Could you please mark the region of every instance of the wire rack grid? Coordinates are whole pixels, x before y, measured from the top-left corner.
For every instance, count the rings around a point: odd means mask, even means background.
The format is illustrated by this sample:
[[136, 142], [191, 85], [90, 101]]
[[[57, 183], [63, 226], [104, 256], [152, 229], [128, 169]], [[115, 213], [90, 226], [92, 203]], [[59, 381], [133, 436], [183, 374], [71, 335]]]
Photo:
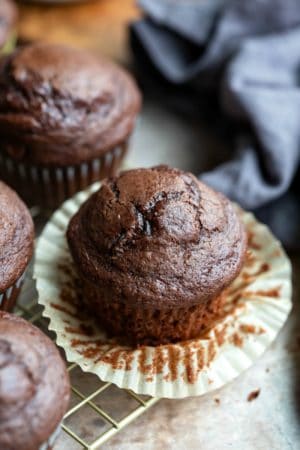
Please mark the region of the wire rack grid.
[[[95, 375], [83, 372], [77, 364], [67, 364], [71, 382], [71, 399], [69, 408], [64, 417], [61, 434], [52, 450], [96, 450], [105, 442], [154, 405], [160, 399], [136, 394], [130, 390], [120, 389], [110, 383], [104, 383]], [[48, 330], [48, 320], [42, 316], [42, 307], [37, 304], [37, 292], [30, 273], [25, 280], [15, 311], [17, 315], [21, 316], [37, 326], [55, 341], [55, 334]], [[61, 354], [65, 357], [64, 352], [60, 348]]]

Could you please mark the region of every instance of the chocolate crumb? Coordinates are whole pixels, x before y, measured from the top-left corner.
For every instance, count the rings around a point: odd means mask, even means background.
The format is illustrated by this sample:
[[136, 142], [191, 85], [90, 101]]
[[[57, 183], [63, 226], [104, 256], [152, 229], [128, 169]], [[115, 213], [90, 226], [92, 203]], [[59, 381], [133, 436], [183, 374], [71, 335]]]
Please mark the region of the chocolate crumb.
[[241, 324], [239, 328], [242, 333], [249, 334], [255, 334], [260, 335], [265, 333], [267, 331], [262, 327], [260, 327], [248, 324]]
[[261, 245], [255, 242], [254, 239], [254, 233], [252, 231], [248, 231], [248, 244], [249, 248], [250, 248], [254, 250], [259, 250], [261, 249]]
[[243, 346], [243, 342], [244, 342], [242, 337], [236, 332], [231, 336], [230, 342], [231, 340], [231, 343], [237, 347], [241, 347]]
[[216, 397], [217, 398], [214, 398], [215, 403], [218, 405], [220, 404], [220, 399]]
[[256, 399], [260, 394], [260, 389], [257, 389], [249, 393], [248, 398], [247, 396], [247, 401], [250, 402]]

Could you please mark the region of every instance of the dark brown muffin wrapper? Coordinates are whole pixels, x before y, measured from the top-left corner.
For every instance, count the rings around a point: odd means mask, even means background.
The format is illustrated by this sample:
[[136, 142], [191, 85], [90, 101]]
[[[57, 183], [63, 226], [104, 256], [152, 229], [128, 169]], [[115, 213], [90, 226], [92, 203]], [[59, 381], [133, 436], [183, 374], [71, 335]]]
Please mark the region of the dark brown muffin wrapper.
[[57, 207], [65, 200], [71, 197], [76, 193], [86, 188], [93, 183], [107, 177], [115, 175], [123, 160], [128, 148], [128, 140], [122, 144], [106, 152], [99, 157], [87, 162], [84, 162], [79, 165], [60, 167], [43, 167], [16, 161], [4, 152], [0, 152], [0, 178], [16, 190], [28, 205], [33, 206], [39, 206], [45, 209], [53, 209]]
[[0, 310], [7, 311], [7, 312], [12, 311], [16, 303], [19, 294], [21, 289], [25, 274], [24, 272], [23, 275], [17, 280], [15, 284], [10, 287], [4, 292], [0, 293]]

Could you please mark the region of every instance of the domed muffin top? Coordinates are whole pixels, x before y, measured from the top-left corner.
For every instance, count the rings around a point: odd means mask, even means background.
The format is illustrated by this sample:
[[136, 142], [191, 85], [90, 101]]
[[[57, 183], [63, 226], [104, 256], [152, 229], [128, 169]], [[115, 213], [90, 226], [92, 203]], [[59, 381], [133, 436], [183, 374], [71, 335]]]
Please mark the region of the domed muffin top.
[[2, 182], [0, 180], [0, 293], [5, 291], [9, 287], [13, 285], [23, 273], [32, 255], [33, 251], [34, 226], [28, 209], [15, 192]]
[[131, 76], [113, 63], [85, 51], [54, 44], [37, 43], [21, 48], [3, 60], [0, 65], [0, 134], [4, 147], [13, 157], [43, 164], [75, 164], [98, 156], [106, 150], [117, 145], [127, 137], [132, 130], [136, 115], [140, 107], [140, 97], [139, 92]]
[[0, 448], [8, 450], [37, 450], [55, 430], [62, 419], [68, 405], [70, 392], [68, 375], [65, 366], [55, 345], [39, 329], [22, 319], [7, 313], [0, 312]]
[[6, 41], [9, 37], [9, 35], [12, 31], [16, 23], [17, 17], [17, 10], [16, 6], [14, 2], [10, 0], [1, 0], [0, 5], [0, 49], [4, 45]]
[[77, 267], [83, 277], [93, 282], [106, 286], [113, 285], [118, 287], [124, 302], [138, 302], [145, 306], [159, 304], [160, 308], [166, 307], [191, 305], [206, 301], [216, 295], [235, 278], [241, 268], [246, 246], [245, 232], [233, 205], [224, 197], [199, 181], [191, 174], [164, 166], [147, 169], [138, 169], [124, 172], [118, 177], [104, 181], [99, 191], [92, 195], [71, 220], [67, 234], [69, 245]]

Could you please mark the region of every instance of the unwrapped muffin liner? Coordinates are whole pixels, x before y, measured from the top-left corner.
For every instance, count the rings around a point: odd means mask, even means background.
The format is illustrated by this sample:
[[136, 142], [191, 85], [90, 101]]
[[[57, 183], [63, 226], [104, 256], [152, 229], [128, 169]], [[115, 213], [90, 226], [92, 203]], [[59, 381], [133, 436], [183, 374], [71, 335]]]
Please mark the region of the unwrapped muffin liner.
[[49, 318], [49, 328], [56, 333], [58, 345], [64, 348], [68, 361], [77, 363], [83, 370], [97, 374], [101, 380], [114, 383], [121, 388], [130, 389], [137, 393], [159, 397], [176, 398], [203, 394], [226, 384], [252, 365], [264, 352], [277, 335], [285, 322], [291, 309], [291, 267], [290, 262], [280, 244], [266, 227], [257, 221], [254, 216], [239, 209], [240, 214], [248, 233], [248, 252], [242, 271], [235, 281], [223, 292], [224, 300], [224, 308], [216, 318], [215, 324], [198, 338], [187, 341], [153, 347], [149, 346], [132, 347], [108, 336], [95, 322], [92, 313], [88, 313], [78, 301], [77, 290], [81, 287], [66, 242], [65, 234], [70, 219], [80, 206], [101, 185], [97, 183], [66, 202], [54, 214], [46, 226], [38, 242], [34, 272], [37, 283], [40, 304], [44, 306], [44, 316]]
[[21, 277], [10, 287], [0, 294], [0, 310], [8, 311], [12, 311], [14, 307], [24, 279], [24, 272]]
[[51, 209], [58, 207], [65, 200], [73, 196], [75, 193], [85, 189], [94, 182], [110, 176], [114, 175], [119, 167], [127, 151], [128, 141], [106, 152], [98, 158], [76, 165], [56, 167], [29, 164], [15, 160], [3, 151], [0, 151], [0, 178], [15, 189], [30, 206], [38, 206]]

